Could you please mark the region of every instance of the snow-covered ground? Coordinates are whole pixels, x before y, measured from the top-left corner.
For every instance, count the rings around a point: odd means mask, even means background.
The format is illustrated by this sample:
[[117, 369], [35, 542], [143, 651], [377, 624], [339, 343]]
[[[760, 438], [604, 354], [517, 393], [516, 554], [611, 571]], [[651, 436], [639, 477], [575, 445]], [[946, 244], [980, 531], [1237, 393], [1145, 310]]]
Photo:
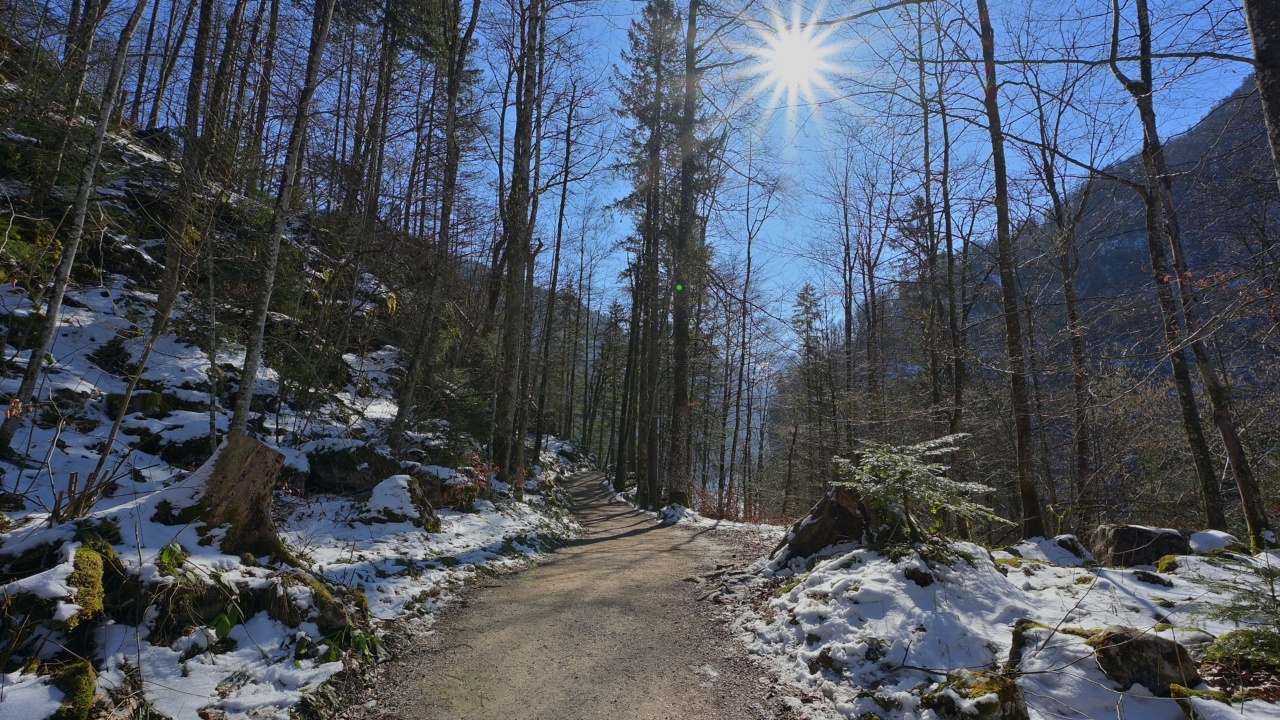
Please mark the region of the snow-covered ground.
[[[110, 275], [101, 287], [72, 289], [51, 354], [52, 364], [12, 446], [34, 460], [0, 461], [7, 527], [0, 542], [0, 638], [16, 638], [31, 603], [49, 612], [21, 645], [22, 670], [0, 675], [0, 717], [43, 720], [71, 699], [65, 644], [91, 649], [91, 691], [117, 705], [140, 702], [174, 720], [220, 717], [281, 717], [336, 673], [380, 654], [379, 634], [391, 626], [428, 628], [455, 588], [474, 575], [523, 562], [577, 531], [553, 482], [578, 468], [557, 451], [571, 446], [551, 440], [522, 503], [480, 466], [454, 468], [407, 463], [368, 492], [353, 496], [276, 494], [274, 512], [280, 535], [301, 568], [218, 551], [219, 531], [196, 520], [175, 523], [173, 515], [201, 498], [210, 463], [193, 473], [186, 458], [207, 455], [210, 428], [226, 431], [230, 412], [219, 400], [209, 412], [208, 380], [219, 364], [241, 365], [244, 349], [222, 348], [213, 356], [169, 333], [157, 342], [137, 397], [138, 412], [128, 414], [108, 468], [108, 489], [84, 517], [60, 520], [72, 477], [83, 486], [97, 464], [113, 416], [112, 396], [126, 389], [122, 368], [140, 360], [155, 298]], [[346, 355], [351, 384], [306, 413], [275, 407], [265, 424], [265, 442], [282, 453], [292, 473], [310, 472], [308, 453], [362, 448], [385, 455], [381, 441], [395, 412], [390, 375], [398, 361], [398, 350], [389, 346], [364, 356]], [[439, 532], [426, 530], [409, 493], [414, 475], [438, 477], [448, 489], [488, 485], [493, 500], [477, 499], [462, 511], [438, 508]], [[92, 545], [106, 564], [116, 563], [131, 588], [105, 587], [107, 612], [87, 606], [74, 577]], [[411, 439], [418, 448], [452, 447], [460, 458], [479, 450], [474, 441], [439, 422]], [[33, 315], [31, 300], [17, 287], [0, 286], [0, 313], [12, 328]], [[0, 391], [14, 394], [30, 352], [4, 346], [5, 373]], [[120, 596], [150, 601], [134, 621], [118, 620]], [[51, 556], [38, 573], [23, 573], [20, 556], [44, 548]], [[275, 397], [278, 375], [265, 367], [254, 391]], [[344, 623], [334, 612], [363, 618], [366, 604], [369, 621]], [[203, 603], [212, 593], [215, 612], [182, 605]]]
[[[1024, 695], [1030, 719], [1181, 720], [1187, 713], [1175, 699], [1155, 697], [1139, 684], [1124, 692], [1105, 676], [1085, 639], [1102, 628], [1118, 624], [1174, 640], [1191, 648], [1193, 656], [1214, 637], [1238, 628], [1233, 624], [1212, 619], [1203, 612], [1224, 600], [1226, 589], [1254, 578], [1251, 568], [1280, 564], [1276, 553], [1178, 557], [1176, 571], [1156, 573], [1154, 568], [1107, 568], [1094, 565], [1064, 549], [1075, 539], [1065, 535], [1063, 543], [1053, 539], [1018, 543], [1010, 553], [963, 542], [924, 549], [898, 548], [889, 556], [851, 544], [833, 548], [808, 570], [802, 558], [785, 567], [761, 559], [752, 569], [761, 579], [735, 626], [751, 650], [773, 665], [782, 681], [825, 697], [826, 703], [795, 704], [796, 713], [813, 718], [940, 718], [922, 699], [958, 670], [1000, 672], [1009, 661], [1016, 623], [1026, 620], [1020, 641], [1021, 659], [1011, 674]], [[1203, 718], [1280, 718], [1280, 706], [1255, 700], [1230, 705], [1198, 698], [1189, 701]], [[1197, 533], [1191, 541], [1204, 552], [1226, 548], [1230, 536]]]

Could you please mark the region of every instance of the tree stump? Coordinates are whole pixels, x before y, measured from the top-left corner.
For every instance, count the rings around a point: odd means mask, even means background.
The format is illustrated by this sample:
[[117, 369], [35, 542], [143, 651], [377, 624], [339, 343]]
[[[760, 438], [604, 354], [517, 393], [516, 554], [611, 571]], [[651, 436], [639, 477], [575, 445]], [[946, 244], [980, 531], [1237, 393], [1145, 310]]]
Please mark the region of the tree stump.
[[795, 523], [787, 535], [770, 554], [781, 564], [785, 564], [798, 557], [807, 557], [833, 544], [863, 539], [867, 528], [866, 511], [859, 494], [851, 488], [840, 486], [831, 486], [825, 495], [809, 512], [805, 517]]
[[201, 501], [201, 517], [209, 528], [229, 526], [221, 542], [222, 552], [234, 555], [247, 553], [256, 557], [271, 556], [277, 560], [288, 556], [275, 528], [271, 514], [272, 494], [276, 480], [284, 464], [283, 455], [254, 439], [239, 433], [230, 433], [225, 445], [210, 460], [214, 465], [207, 481], [207, 489]]

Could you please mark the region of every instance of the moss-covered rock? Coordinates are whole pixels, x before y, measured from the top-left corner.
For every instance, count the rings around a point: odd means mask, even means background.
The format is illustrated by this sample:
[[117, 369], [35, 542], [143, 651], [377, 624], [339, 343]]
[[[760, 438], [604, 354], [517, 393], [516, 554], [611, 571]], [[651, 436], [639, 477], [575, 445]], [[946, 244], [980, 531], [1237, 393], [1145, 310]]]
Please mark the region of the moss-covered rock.
[[207, 410], [207, 404], [187, 400], [158, 389], [156, 390], [138, 390], [131, 395], [126, 406], [124, 393], [109, 393], [105, 399], [105, 409], [108, 417], [117, 417], [123, 406], [126, 415], [140, 414], [148, 418], [163, 418], [178, 410], [201, 412]]
[[394, 475], [376, 485], [363, 519], [372, 522], [408, 522], [433, 533], [440, 532], [442, 525], [433, 505], [428, 499], [420, 481], [416, 477], [408, 475]]
[[1178, 684], [1191, 688], [1202, 682], [1196, 666], [1185, 647], [1172, 640], [1130, 627], [1110, 626], [1087, 640], [1096, 653], [1098, 664], [1106, 676], [1118, 684], [1120, 690], [1127, 690], [1135, 684], [1141, 684], [1156, 696], [1169, 698], [1171, 685]]
[[988, 671], [976, 672], [961, 670], [949, 675], [947, 680], [934, 690], [923, 695], [921, 699], [921, 708], [932, 710], [945, 720], [1030, 720], [1024, 695], [1012, 677], [1000, 673]]
[[1168, 574], [1176, 571], [1179, 567], [1178, 560], [1179, 556], [1170, 554], [1163, 556], [1156, 561], [1155, 566], [1157, 572]]
[[328, 492], [347, 495], [354, 495], [369, 492], [373, 487], [387, 478], [400, 472], [400, 464], [372, 445], [361, 445], [354, 448], [321, 450], [308, 455], [311, 471], [307, 479], [307, 489], [311, 492]]
[[1137, 581], [1152, 585], [1156, 585], [1168, 588], [1175, 586], [1173, 581], [1158, 574], [1143, 570], [1137, 569], [1132, 571], [1132, 576]]
[[74, 552], [73, 571], [67, 579], [67, 585], [75, 590], [74, 602], [81, 608], [76, 614], [66, 620], [66, 627], [70, 629], [87, 620], [95, 619], [103, 613], [105, 592], [103, 579], [104, 571], [104, 558], [98, 551], [83, 545]]
[[88, 359], [106, 372], [121, 376], [135, 374], [138, 366], [133, 362], [132, 355], [126, 346], [124, 338], [116, 337], [102, 345], [88, 355]]
[[1171, 696], [1176, 699], [1184, 699], [1195, 698], [1206, 699], [1227, 704], [1231, 704], [1232, 700], [1231, 696], [1227, 693], [1223, 691], [1212, 689], [1199, 690], [1186, 687], [1175, 683], [1171, 687]]
[[181, 442], [170, 442], [162, 445], [159, 451], [160, 457], [171, 465], [190, 470], [194, 470], [204, 463], [212, 454], [217, 442], [211, 442], [208, 434]]
[[85, 659], [64, 667], [56, 674], [55, 685], [64, 692], [64, 702], [58, 711], [52, 716], [52, 720], [88, 720], [95, 701], [97, 676], [92, 664]]

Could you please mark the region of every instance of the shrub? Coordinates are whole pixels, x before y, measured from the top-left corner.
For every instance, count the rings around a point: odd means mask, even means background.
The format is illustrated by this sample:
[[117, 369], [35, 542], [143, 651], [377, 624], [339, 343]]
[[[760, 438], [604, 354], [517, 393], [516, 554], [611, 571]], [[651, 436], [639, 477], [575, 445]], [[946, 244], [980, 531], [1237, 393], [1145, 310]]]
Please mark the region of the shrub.
[[904, 518], [914, 538], [921, 537], [920, 525], [927, 520], [931, 526], [938, 526], [944, 512], [969, 521], [984, 521], [1011, 524], [988, 507], [973, 501], [970, 497], [992, 492], [992, 488], [979, 483], [957, 481], [947, 477], [947, 466], [938, 460], [958, 451], [958, 444], [968, 436], [956, 434], [913, 445], [900, 446], [863, 441], [858, 460], [835, 458], [837, 480], [833, 484], [849, 487], [857, 491], [868, 505], [880, 507]]

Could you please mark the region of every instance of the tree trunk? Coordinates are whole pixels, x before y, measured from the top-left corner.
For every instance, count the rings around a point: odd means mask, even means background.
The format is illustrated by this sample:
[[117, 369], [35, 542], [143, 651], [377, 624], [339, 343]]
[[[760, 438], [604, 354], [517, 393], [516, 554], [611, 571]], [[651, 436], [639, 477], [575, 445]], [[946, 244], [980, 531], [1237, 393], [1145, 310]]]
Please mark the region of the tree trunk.
[[[461, 144], [458, 138], [458, 116], [466, 66], [467, 55], [478, 19], [480, 0], [473, 0], [470, 19], [461, 35], [452, 30], [449, 34], [448, 77], [446, 81], [445, 134], [446, 150], [441, 182], [441, 198], [437, 240], [433, 254], [428, 297], [418, 346], [405, 373], [395, 417], [389, 433], [389, 443], [393, 456], [398, 456], [409, 414], [412, 410], [424, 365], [429, 366], [436, 352], [446, 267], [452, 241], [452, 219], [461, 155]], [[453, 17], [447, 19], [449, 29], [457, 28], [460, 21], [461, 3], [456, 0], [443, 0]]]
[[[148, 119], [147, 128], [154, 128], [158, 126], [162, 102], [170, 80], [180, 56], [182, 48], [185, 44], [191, 21], [196, 14], [195, 9], [200, 0], [191, 0], [187, 4], [177, 34], [171, 38], [171, 44], [167, 43], [164, 51], [160, 74], [157, 80], [156, 92]], [[172, 28], [168, 27], [166, 31], [167, 36], [171, 33]]]
[[534, 113], [537, 95], [536, 72], [542, 8], [540, 0], [531, 0], [523, 17], [521, 49], [518, 62], [513, 160], [509, 192], [504, 213], [503, 235], [507, 257], [507, 267], [503, 279], [505, 304], [500, 346], [500, 376], [496, 400], [496, 421], [494, 444], [494, 460], [499, 466], [502, 479], [512, 485], [518, 499], [523, 495], [523, 468], [515, 466], [520, 454], [515, 445], [524, 441], [523, 432], [517, 425], [521, 372], [520, 361], [524, 354], [522, 346], [526, 299], [524, 295], [526, 267], [529, 260], [529, 214], [531, 165], [533, 154]]
[[1255, 80], [1260, 93], [1277, 182], [1280, 183], [1280, 0], [1242, 0], [1252, 42], [1255, 58]]
[[279, 259], [280, 249], [305, 148], [307, 126], [309, 122], [311, 103], [319, 84], [321, 65], [330, 30], [336, 0], [317, 0], [304, 82], [293, 121], [283, 172], [275, 204], [265, 274], [264, 287], [254, 311], [254, 325], [247, 343], [246, 354], [241, 373], [241, 380], [230, 428], [233, 432], [245, 434], [251, 411], [251, 404], [265, 338], [265, 332]]
[[628, 346], [622, 386], [622, 393], [616, 451], [613, 484], [615, 492], [625, 492], [628, 479], [628, 466], [634, 438], [632, 416], [634, 415], [635, 393], [633, 388], [637, 371], [639, 352], [639, 308], [638, 295], [635, 290], [637, 273], [633, 272], [633, 295], [628, 332]]
[[250, 172], [246, 174], [244, 189], [245, 193], [251, 195], [264, 191], [264, 184], [267, 156], [267, 149], [265, 145], [266, 126], [269, 109], [279, 20], [280, 0], [271, 0], [265, 46], [265, 52], [260, 76], [255, 91], [256, 109], [253, 127], [248, 144], [250, 151], [259, 154]]
[[147, 33], [141, 58], [134, 93], [133, 101], [130, 111], [130, 121], [133, 125], [137, 125], [145, 83], [153, 48], [154, 37], [157, 24], [159, 7], [161, 3], [157, 0], [153, 6], [149, 21]]
[[200, 518], [209, 527], [230, 526], [219, 542], [222, 552], [234, 555], [247, 553], [256, 557], [269, 556], [278, 561], [285, 557], [285, 549], [276, 531], [271, 513], [273, 488], [285, 461], [282, 454], [245, 435], [232, 432], [223, 448], [207, 461], [213, 465], [207, 480], [206, 490], [200, 502], [202, 511]]
[[671, 453], [669, 503], [690, 506], [688, 439], [690, 430], [689, 384], [689, 352], [690, 332], [688, 312], [688, 298], [694, 287], [701, 287], [700, 252], [690, 253], [696, 222], [695, 176], [697, 171], [697, 140], [695, 132], [700, 73], [697, 64], [697, 25], [700, 0], [689, 0], [685, 44], [683, 96], [679, 143], [681, 158], [679, 178], [680, 198], [677, 232], [673, 248], [673, 332]]
[[1018, 489], [1021, 507], [1021, 528], [1023, 538], [1045, 535], [1043, 513], [1033, 475], [1032, 433], [1026, 371], [1016, 285], [1016, 266], [1011, 228], [1008, 185], [1003, 134], [998, 99], [994, 37], [994, 32], [986, 0], [976, 0], [979, 16], [986, 86], [984, 101], [992, 149], [992, 161], [995, 178], [995, 202], [997, 214], [997, 232], [998, 260], [1006, 334], [1006, 345], [1011, 377], [1011, 400], [1015, 424], [1015, 446]]
[[[83, 237], [89, 201], [95, 186], [95, 179], [110, 120], [116, 108], [119, 88], [122, 82], [129, 47], [148, 0], [139, 0], [121, 33], [103, 97], [93, 138], [85, 160], [71, 213], [71, 227], [63, 247], [63, 253], [54, 275], [52, 291], [45, 314], [45, 320], [37, 344], [33, 347], [16, 397], [20, 410], [30, 405], [46, 358], [49, 354], [59, 325], [62, 306], [79, 245]], [[0, 450], [10, 449], [13, 438], [22, 423], [22, 411], [8, 415], [0, 429]]]
[[538, 382], [537, 416], [535, 422], [534, 457], [539, 458], [543, 443], [543, 434], [547, 397], [546, 389], [549, 372], [549, 361], [556, 295], [559, 279], [559, 271], [571, 160], [573, 123], [576, 106], [576, 84], [571, 88], [565, 132], [565, 149], [562, 167], [561, 188], [553, 248], [551, 274], [548, 289], [548, 295], [539, 366], [541, 370]]
[[1172, 183], [1157, 126], [1154, 107], [1151, 32], [1146, 0], [1137, 0], [1136, 8], [1140, 43], [1140, 81], [1134, 82], [1120, 72], [1117, 61], [1119, 10], [1113, 2], [1112, 68], [1117, 77], [1134, 98], [1142, 122], [1144, 139], [1142, 156], [1148, 181], [1148, 191], [1159, 217], [1155, 218], [1170, 247], [1181, 302], [1182, 320], [1186, 326], [1188, 344], [1210, 401], [1215, 424], [1224, 443], [1228, 463], [1238, 487], [1251, 544], [1257, 549], [1264, 545], [1264, 535], [1269, 529], [1258, 486], [1232, 414], [1227, 387], [1213, 366], [1207, 347], [1208, 330], [1200, 317], [1198, 300], [1182, 241], [1172, 190]]

